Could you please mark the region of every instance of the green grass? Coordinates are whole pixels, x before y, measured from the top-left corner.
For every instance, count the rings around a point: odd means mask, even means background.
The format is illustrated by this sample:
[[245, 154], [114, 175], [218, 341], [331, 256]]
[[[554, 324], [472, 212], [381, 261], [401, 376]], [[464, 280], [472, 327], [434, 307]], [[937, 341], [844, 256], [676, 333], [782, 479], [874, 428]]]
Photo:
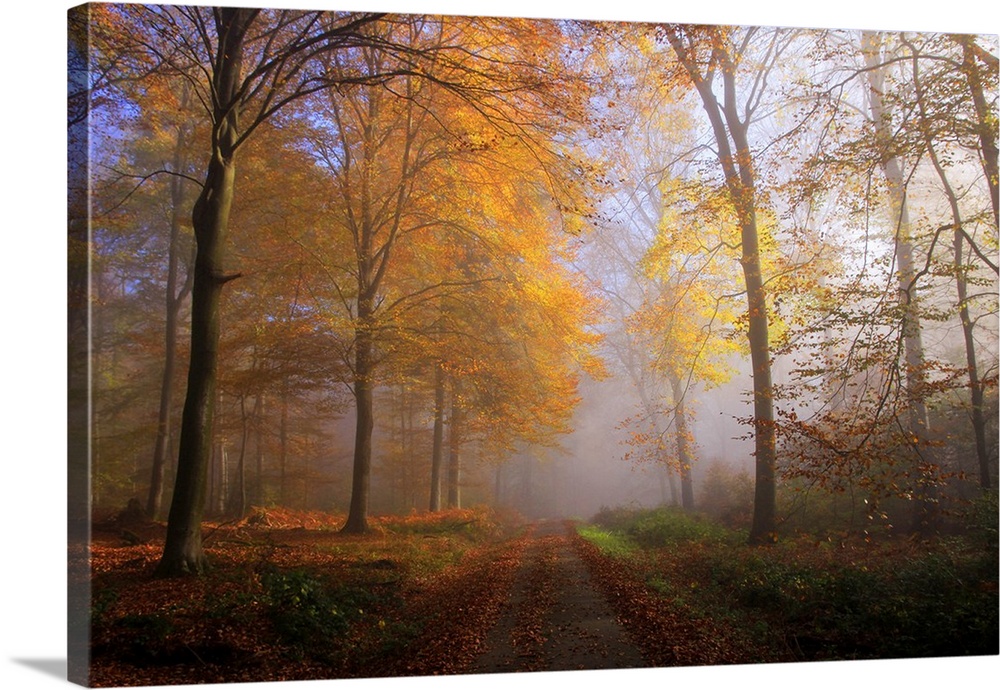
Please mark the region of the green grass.
[[628, 536], [592, 525], [578, 525], [577, 530], [582, 537], [595, 545], [605, 555], [616, 558], [626, 558], [634, 553], [639, 547]]
[[743, 538], [742, 534], [724, 527], [704, 516], [686, 513], [679, 509], [667, 507], [648, 510], [632, 509], [604, 509], [592, 520], [595, 524], [617, 533], [628, 536], [638, 545], [645, 548], [656, 548], [691, 542], [714, 544], [737, 543]]

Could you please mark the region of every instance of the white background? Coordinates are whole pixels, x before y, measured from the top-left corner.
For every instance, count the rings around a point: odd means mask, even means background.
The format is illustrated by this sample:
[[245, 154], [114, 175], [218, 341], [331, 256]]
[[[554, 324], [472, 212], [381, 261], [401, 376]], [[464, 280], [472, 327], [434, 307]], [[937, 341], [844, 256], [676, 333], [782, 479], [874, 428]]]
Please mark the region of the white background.
[[[14, 0], [0, 15], [2, 61], [0, 151], [3, 208], [0, 212], [0, 472], [0, 606], [0, 679], [3, 687], [18, 690], [65, 687], [65, 264], [65, 13], [73, 3]], [[351, 10], [428, 11], [437, 13], [850, 28], [1000, 33], [996, 3], [991, 0], [896, 2], [889, 0], [798, 0], [704, 0], [697, 2], [634, 0], [477, 0], [362, 0], [295, 2], [279, 0], [268, 5]], [[567, 682], [584, 689], [624, 684], [634, 689], [700, 687], [836, 688], [846, 684], [920, 689], [995, 682], [1000, 675], [1000, 658], [989, 658], [626, 671], [370, 681], [318, 681], [289, 684], [286, 688], [407, 689], [507, 688], [512, 682], [529, 690]], [[238, 686], [249, 689], [281, 687], [262, 683]]]

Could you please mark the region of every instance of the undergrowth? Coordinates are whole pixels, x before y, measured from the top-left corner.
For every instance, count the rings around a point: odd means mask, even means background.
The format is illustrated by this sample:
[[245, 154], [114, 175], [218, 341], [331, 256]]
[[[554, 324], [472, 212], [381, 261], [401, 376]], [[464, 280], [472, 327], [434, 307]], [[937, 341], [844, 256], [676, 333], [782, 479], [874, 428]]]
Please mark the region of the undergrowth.
[[364, 536], [341, 535], [319, 516], [282, 511], [277, 516], [264, 512], [253, 523], [220, 528], [208, 552], [214, 568], [204, 577], [161, 580], [152, 576], [159, 550], [157, 544], [122, 546], [110, 539], [92, 544], [95, 567], [92, 606], [94, 664], [102, 684], [153, 685], [178, 682], [175, 678], [221, 681], [268, 678], [350, 677], [375, 675], [388, 659], [407, 656], [429, 622], [426, 616], [412, 615], [411, 606], [433, 582], [464, 562], [466, 554], [500, 538], [507, 527], [487, 509], [374, 519], [375, 530]]
[[610, 558], [628, 560], [650, 591], [701, 616], [722, 620], [741, 629], [760, 644], [788, 648], [798, 659], [892, 658], [997, 654], [998, 647], [997, 551], [980, 537], [939, 539], [933, 542], [836, 543], [800, 538], [769, 547], [748, 547], [744, 534], [726, 529], [704, 518], [685, 514], [675, 509], [640, 510], [606, 509], [594, 517], [592, 525], [579, 527], [579, 533]]
[[578, 528], [578, 532], [586, 539], [597, 546], [602, 552], [610, 556], [621, 558], [631, 556], [638, 547], [628, 536], [591, 525], [583, 525]]
[[730, 542], [739, 538], [738, 534], [700, 515], [691, 515], [674, 508], [664, 508], [653, 510], [619, 509], [604, 508], [593, 519], [594, 523], [628, 536], [640, 546], [647, 548], [657, 548], [685, 542], [699, 542], [712, 544]]

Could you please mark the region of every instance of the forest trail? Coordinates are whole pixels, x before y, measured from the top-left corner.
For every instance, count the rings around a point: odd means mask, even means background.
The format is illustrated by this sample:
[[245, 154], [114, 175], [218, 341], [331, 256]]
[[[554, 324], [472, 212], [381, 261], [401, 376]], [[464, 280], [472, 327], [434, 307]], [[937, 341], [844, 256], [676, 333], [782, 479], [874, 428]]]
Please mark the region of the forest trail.
[[486, 649], [468, 669], [469, 673], [619, 669], [651, 666], [628, 637], [605, 598], [592, 584], [588, 569], [576, 552], [564, 524], [557, 520], [536, 523], [511, 589], [509, 600], [500, 618], [486, 639]]

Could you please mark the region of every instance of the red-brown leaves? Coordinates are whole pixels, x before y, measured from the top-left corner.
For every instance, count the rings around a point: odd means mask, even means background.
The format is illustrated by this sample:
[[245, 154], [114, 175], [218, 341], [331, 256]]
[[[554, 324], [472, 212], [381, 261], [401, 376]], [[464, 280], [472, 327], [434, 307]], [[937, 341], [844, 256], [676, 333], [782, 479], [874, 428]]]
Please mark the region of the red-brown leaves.
[[[362, 536], [341, 536], [342, 516], [273, 508], [257, 510], [244, 521], [205, 525], [205, 545], [213, 570], [203, 578], [154, 579], [152, 575], [162, 548], [162, 525], [151, 523], [131, 526], [142, 544], [127, 546], [117, 525], [96, 526], [89, 556], [93, 581], [93, 685], [114, 686], [305, 679], [461, 672], [480, 650], [486, 633], [495, 620], [519, 561], [520, 542], [496, 542], [502, 524], [487, 511], [444, 511], [436, 514], [372, 519], [373, 533]], [[279, 594], [304, 603], [290, 621], [274, 619]], [[317, 628], [316, 641], [310, 643], [309, 626]], [[305, 643], [295, 637], [305, 625]], [[341, 634], [337, 617], [346, 622]]]
[[577, 536], [575, 542], [578, 551], [593, 573], [595, 584], [602, 590], [614, 607], [620, 621], [628, 630], [647, 658], [657, 666], [709, 665], [766, 661], [765, 650], [749, 650], [739, 643], [732, 632], [723, 623], [694, 616], [678, 602], [661, 597], [646, 585], [644, 572], [636, 562], [610, 558], [601, 554], [594, 545]]

